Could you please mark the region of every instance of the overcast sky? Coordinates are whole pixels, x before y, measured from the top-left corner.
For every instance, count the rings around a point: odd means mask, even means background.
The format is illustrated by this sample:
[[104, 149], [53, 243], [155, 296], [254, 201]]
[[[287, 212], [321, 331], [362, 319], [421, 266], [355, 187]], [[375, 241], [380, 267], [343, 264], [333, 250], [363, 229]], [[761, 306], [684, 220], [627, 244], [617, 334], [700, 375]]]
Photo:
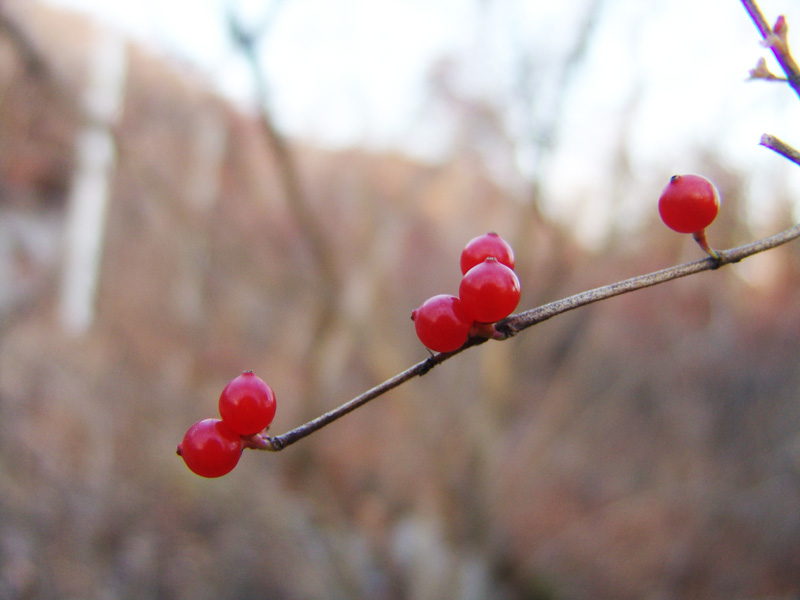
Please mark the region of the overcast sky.
[[[526, 44], [525, 50], [545, 55], [563, 46], [557, 36], [566, 36], [587, 0], [495, 0], [284, 0], [264, 53], [280, 110], [296, 127], [317, 128], [322, 135], [347, 137], [370, 121], [370, 129], [389, 131], [415, 107], [430, 59], [450, 54], [474, 60], [476, 84], [504, 86], [513, 45]], [[600, 103], [617, 103], [635, 78], [643, 78], [653, 98], [696, 107], [693, 112], [705, 118], [720, 108], [719, 98], [739, 86], [760, 53], [755, 32], [739, 2], [732, 0], [662, 0], [653, 3], [636, 0], [610, 0], [593, 48], [587, 80]], [[161, 51], [182, 57], [196, 64], [229, 93], [244, 99], [249, 95], [248, 79], [228, 40], [224, 17], [226, 6], [234, 6], [245, 22], [258, 23], [270, 7], [280, 4], [272, 0], [46, 0], [50, 3], [82, 10], [114, 24]], [[765, 13], [774, 14], [794, 8], [800, 14], [795, 0], [762, 2]], [[335, 119], [314, 119], [315, 114], [336, 115]], [[693, 94], [693, 88], [705, 91], [700, 95]], [[619, 69], [608, 68], [613, 60]], [[706, 91], [716, 88], [719, 96]]]
[[[432, 61], [447, 56], [460, 62], [459, 84], [466, 93], [500, 102], [514, 93], [520, 50], [542, 71], [541, 98], [533, 87], [532, 104], [547, 107], [546, 96], [589, 0], [284, 0], [267, 42], [261, 48], [273, 94], [274, 110], [284, 130], [331, 145], [353, 145], [401, 149], [434, 159], [447, 149], [446, 116], [431, 108], [426, 86]], [[770, 56], [758, 43], [757, 32], [737, 0], [607, 0], [592, 37], [589, 58], [582, 66], [568, 95], [560, 131], [562, 153], [551, 167], [566, 196], [603, 177], [604, 159], [613, 149], [622, 124], [632, 150], [633, 168], [643, 173], [667, 163], [675, 173], [693, 171], [687, 149], [703, 145], [722, 154], [735, 165], [763, 173], [759, 185], [789, 178], [800, 190], [800, 177], [778, 165], [780, 159], [757, 145], [761, 134], [769, 131], [799, 146], [797, 97], [773, 84], [744, 81], [759, 56]], [[223, 92], [244, 103], [253, 97], [248, 73], [228, 40], [224, 7], [232, 4], [245, 22], [256, 24], [275, 2], [264, 0], [46, 0], [52, 4], [78, 9], [111, 23], [157, 50], [195, 64]], [[796, 0], [764, 0], [760, 5], [769, 18], [785, 12], [792, 31], [800, 31], [800, 6]], [[508, 110], [510, 135], [523, 129]], [[519, 167], [525, 169], [525, 143], [519, 143]]]

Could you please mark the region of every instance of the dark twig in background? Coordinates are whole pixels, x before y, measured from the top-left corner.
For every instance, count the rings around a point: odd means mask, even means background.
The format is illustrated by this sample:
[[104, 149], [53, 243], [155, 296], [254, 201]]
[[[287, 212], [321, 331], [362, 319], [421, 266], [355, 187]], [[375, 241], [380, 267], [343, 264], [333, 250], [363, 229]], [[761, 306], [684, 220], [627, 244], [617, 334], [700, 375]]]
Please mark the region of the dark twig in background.
[[22, 58], [26, 69], [30, 73], [36, 75], [49, 75], [49, 68], [45, 59], [35, 43], [23, 29], [12, 17], [8, 15], [1, 1], [0, 3], [0, 31], [7, 39], [11, 40], [17, 50]]
[[[301, 175], [295, 158], [288, 140], [278, 128], [270, 109], [270, 94], [263, 64], [258, 52], [259, 42], [266, 38], [271, 24], [277, 13], [271, 12], [266, 16], [259, 27], [249, 30], [234, 16], [231, 8], [228, 17], [230, 34], [248, 64], [256, 91], [256, 97], [259, 107], [259, 123], [264, 134], [265, 140], [272, 151], [276, 165], [276, 170], [287, 204], [298, 227], [304, 234], [304, 238], [309, 247], [323, 291], [327, 296], [333, 296], [337, 287], [337, 268], [332, 259], [333, 255], [328, 246], [322, 225], [311, 209], [305, 192], [301, 183]], [[277, 10], [281, 2], [273, 6], [273, 11]]]

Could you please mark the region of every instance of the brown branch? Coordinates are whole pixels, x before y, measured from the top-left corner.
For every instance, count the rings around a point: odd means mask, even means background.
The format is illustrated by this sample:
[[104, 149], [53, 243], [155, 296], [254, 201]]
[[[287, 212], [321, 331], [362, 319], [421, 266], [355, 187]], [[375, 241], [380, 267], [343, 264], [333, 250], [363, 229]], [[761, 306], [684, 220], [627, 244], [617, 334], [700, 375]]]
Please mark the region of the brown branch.
[[559, 314], [602, 300], [705, 271], [716, 269], [727, 264], [739, 262], [745, 258], [781, 245], [800, 237], [800, 224], [773, 236], [745, 245], [723, 251], [716, 251], [720, 258], [709, 257], [636, 277], [591, 290], [520, 313], [498, 323], [495, 327], [508, 337]]
[[772, 81], [784, 83], [789, 80], [785, 77], [780, 77], [771, 72], [768, 67], [766, 61], [763, 57], [760, 56], [755, 67], [749, 71], [749, 79], [759, 79], [768, 81]]
[[311, 434], [369, 402], [417, 376], [422, 376], [434, 367], [470, 347], [486, 342], [488, 338], [473, 338], [458, 350], [452, 352], [436, 354], [363, 393], [344, 404], [282, 435], [271, 437], [263, 437], [258, 448], [273, 451], [278, 451]]
[[800, 165], [800, 152], [776, 137], [769, 134], [763, 134], [760, 141], [760, 144], [776, 152], [791, 161], [799, 165]]
[[778, 18], [773, 29], [769, 24], [757, 4], [754, 0], [742, 0], [742, 4], [759, 31], [762, 37], [764, 45], [770, 48], [785, 74], [790, 85], [799, 97], [800, 95], [800, 68], [790, 53], [787, 36], [788, 26], [783, 16]]
[[[705, 248], [711, 256], [596, 288], [513, 315], [495, 324], [492, 339], [506, 339], [555, 316], [606, 299], [705, 271], [717, 269], [727, 264], [739, 262], [745, 258], [781, 245], [800, 237], [800, 223], [778, 234], [741, 246], [722, 251]], [[298, 427], [278, 436], [252, 435], [247, 442], [248, 447], [271, 451], [279, 451], [304, 438], [415, 377], [424, 375], [436, 366], [469, 348], [486, 342], [488, 337], [472, 337], [461, 348], [452, 352], [435, 354], [336, 408]], [[787, 37], [788, 27], [783, 17], [778, 18], [774, 29], [770, 27], [754, 0], [741, 0], [767, 46], [771, 48], [795, 92], [800, 96], [800, 69], [789, 52]], [[761, 143], [795, 162], [799, 162], [800, 156], [796, 151], [773, 136], [763, 135]], [[247, 52], [254, 67], [257, 63], [251, 39], [242, 37], [242, 46]], [[270, 130], [270, 121], [266, 120], [266, 129], [270, 136], [276, 132]]]
[[6, 12], [0, 1], [0, 34], [8, 38], [22, 57], [27, 72], [34, 75], [42, 75], [47, 76], [49, 73], [46, 59], [34, 42], [16, 21], [11, 18]]
[[[709, 257], [625, 280], [590, 290], [513, 315], [495, 324], [495, 329], [500, 335], [498, 339], [507, 339], [522, 331], [562, 313], [616, 296], [664, 283], [676, 279], [706, 271], [713, 270], [730, 263], [736, 263], [748, 257], [784, 244], [800, 237], [800, 223], [791, 228], [770, 237], [723, 251], [717, 251], [719, 258]], [[274, 436], [253, 437], [249, 446], [264, 450], [278, 451], [300, 440], [415, 377], [424, 375], [436, 366], [469, 348], [485, 343], [488, 338], [471, 338], [464, 346], [453, 352], [435, 354], [336, 408], [282, 435]]]

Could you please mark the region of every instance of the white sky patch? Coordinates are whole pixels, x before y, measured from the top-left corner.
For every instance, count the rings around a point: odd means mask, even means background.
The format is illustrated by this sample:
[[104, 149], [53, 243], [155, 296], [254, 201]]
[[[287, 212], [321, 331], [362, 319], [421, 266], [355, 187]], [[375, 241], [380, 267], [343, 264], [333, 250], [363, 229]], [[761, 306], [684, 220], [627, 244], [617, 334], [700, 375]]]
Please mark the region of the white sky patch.
[[[462, 92], [501, 107], [518, 92], [520, 52], [527, 56], [533, 72], [530, 107], [517, 98], [505, 111], [507, 133], [516, 150], [494, 153], [491, 140], [479, 152], [496, 173], [511, 168], [524, 176], [536, 157], [526, 120], [547, 118], [553, 80], [590, 0], [547, 2], [536, 0], [285, 0], [277, 11], [270, 34], [261, 46], [274, 114], [284, 131], [329, 146], [359, 145], [375, 149], [396, 149], [434, 160], [447, 152], [457, 120], [442, 105], [431, 104], [426, 82], [433, 61], [450, 56], [459, 61], [458, 84]], [[772, 60], [769, 51], [759, 46], [757, 31], [739, 2], [712, 0], [607, 0], [587, 56], [571, 86], [558, 130], [559, 149], [547, 171], [546, 184], [554, 213], [570, 216], [585, 202], [586, 190], [613, 188], [608, 162], [619, 147], [622, 124], [633, 172], [641, 179], [695, 170], [691, 151], [703, 146], [718, 153], [753, 176], [757, 190], [777, 189], [785, 184], [800, 190], [798, 169], [757, 144], [762, 132], [772, 133], [798, 147], [800, 135], [788, 126], [798, 121], [798, 98], [784, 85], [744, 81], [760, 55]], [[136, 3], [110, 0], [47, 0], [98, 16], [161, 52], [177, 56], [196, 65], [224, 93], [240, 103], [252, 105], [252, 80], [228, 37], [224, 9], [233, 4], [245, 21], [257, 25], [276, 0], [142, 0]], [[783, 12], [800, 32], [800, 7], [795, 0], [762, 0], [759, 5], [771, 21]], [[612, 211], [619, 198], [594, 198], [590, 214]], [[755, 215], [768, 213], [755, 201], [750, 211]]]

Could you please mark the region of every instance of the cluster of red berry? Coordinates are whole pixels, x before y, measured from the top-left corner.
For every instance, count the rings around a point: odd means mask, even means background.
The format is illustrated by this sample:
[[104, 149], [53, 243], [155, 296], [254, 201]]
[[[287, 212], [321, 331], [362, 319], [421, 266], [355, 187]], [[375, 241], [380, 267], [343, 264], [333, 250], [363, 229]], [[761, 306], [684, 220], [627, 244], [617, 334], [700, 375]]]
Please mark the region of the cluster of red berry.
[[178, 446], [177, 451], [191, 471], [199, 475], [210, 478], [219, 477], [228, 473], [237, 465], [244, 448], [249, 446], [249, 437], [266, 430], [274, 418], [276, 411], [276, 399], [273, 390], [251, 371], [246, 371], [226, 384], [219, 398], [219, 410], [221, 419], [209, 418], [200, 421], [191, 426]]
[[514, 252], [510, 245], [497, 234], [490, 232], [469, 241], [461, 253], [460, 264], [462, 275], [458, 297], [445, 294], [433, 296], [411, 313], [418, 339], [430, 350], [438, 352], [449, 352], [460, 348], [467, 340], [475, 324], [491, 324], [510, 315], [516, 307], [520, 298], [520, 283], [513, 269], [515, 264]]
[[[520, 300], [520, 283], [514, 271], [515, 259], [512, 247], [496, 233], [490, 232], [469, 241], [461, 253], [460, 264], [462, 275], [458, 296], [443, 294], [433, 296], [411, 313], [418, 339], [430, 350], [438, 352], [451, 352], [463, 346], [471, 335], [486, 335], [487, 327], [511, 314]], [[202, 420], [191, 426], [176, 450], [193, 472], [204, 477], [219, 477], [228, 473], [237, 465], [244, 448], [263, 448], [261, 436], [272, 422], [276, 412], [276, 401], [274, 391], [251, 371], [246, 371], [226, 384], [219, 398], [220, 419], [212, 418]], [[719, 193], [711, 182], [699, 175], [677, 175], [672, 177], [659, 200], [659, 212], [665, 224], [675, 231], [692, 234], [705, 250], [715, 257], [721, 258], [705, 241], [705, 228], [713, 222], [719, 210]]]

